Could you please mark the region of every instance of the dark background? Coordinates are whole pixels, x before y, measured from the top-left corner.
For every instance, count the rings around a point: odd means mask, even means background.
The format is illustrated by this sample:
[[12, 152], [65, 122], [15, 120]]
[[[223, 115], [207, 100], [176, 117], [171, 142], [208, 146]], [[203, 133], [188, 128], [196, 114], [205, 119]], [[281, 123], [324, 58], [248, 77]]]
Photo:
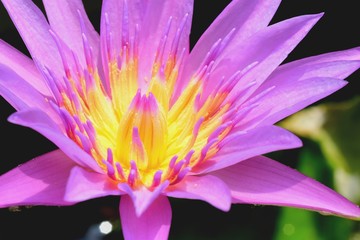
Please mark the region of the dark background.
[[[116, 230], [106, 238], [111, 239], [122, 239], [118, 218], [118, 197], [108, 197], [84, 202], [71, 207], [43, 207], [39, 206], [28, 208], [22, 207], [15, 211], [7, 209], [0, 209], [0, 239], [18, 239], [25, 236], [29, 239], [80, 239], [84, 237], [90, 226], [105, 220], [109, 220], [115, 223]], [[276, 217], [280, 208], [274, 207], [258, 207], [247, 205], [234, 205], [229, 213], [224, 213], [203, 202], [186, 200], [171, 199], [173, 211], [173, 216], [170, 239], [271, 239], [274, 233]], [[293, 52], [286, 61], [297, 59], [308, 56], [360, 46], [360, 15], [356, 0], [284, 0], [272, 22], [277, 22], [298, 15], [325, 12], [324, 16]], [[0, 170], [1, 174], [34, 157], [55, 149], [55, 146], [43, 137], [31, 130], [8, 123], [6, 119], [15, 110], [0, 97], [0, 137], [1, 145]], [[192, 46], [213, 20], [230, 1], [200, 0], [195, 0], [195, 6], [191, 38]], [[28, 54], [21, 40], [2, 5], [0, 5], [0, 37], [23, 52]], [[359, 94], [359, 86], [360, 76], [358, 72], [348, 78], [350, 84], [330, 97], [325, 101], [339, 101], [347, 99]], [[97, 29], [99, 25], [101, 1], [88, 0], [84, 2], [93, 23]], [[296, 156], [296, 150], [282, 154], [282, 158], [290, 157], [288, 164], [295, 166]]]

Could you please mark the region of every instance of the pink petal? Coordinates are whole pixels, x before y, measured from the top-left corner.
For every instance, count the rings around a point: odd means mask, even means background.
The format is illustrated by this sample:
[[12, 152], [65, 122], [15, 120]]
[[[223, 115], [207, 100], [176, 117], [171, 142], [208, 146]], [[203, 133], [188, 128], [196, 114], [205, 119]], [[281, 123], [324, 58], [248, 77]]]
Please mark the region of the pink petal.
[[40, 133], [46, 137], [59, 147], [67, 156], [78, 164], [82, 166], [88, 167], [98, 172], [103, 172], [101, 168], [97, 164], [94, 159], [74, 142], [65, 135], [59, 128], [54, 121], [48, 117], [45, 113], [39, 110], [33, 109], [23, 111], [12, 114], [9, 118], [10, 122], [24, 126], [29, 127]]
[[79, 202], [95, 198], [111, 195], [120, 195], [121, 193], [117, 187], [117, 182], [110, 179], [107, 175], [89, 171], [83, 168], [75, 166], [71, 171], [68, 183], [66, 189], [65, 199], [69, 202]]
[[230, 97], [236, 96], [236, 94], [251, 83], [255, 83], [251, 91], [250, 91], [242, 97], [237, 99], [239, 104], [243, 102], [255, 89], [263, 83], [266, 79], [281, 63], [295, 47], [306, 35], [317, 21], [321, 18], [322, 14], [308, 15], [292, 18], [275, 24], [256, 33], [244, 41], [233, 41], [218, 58], [215, 63], [214, 70], [210, 77], [206, 92], [214, 88], [218, 82], [223, 76], [226, 79], [238, 71], [243, 71], [253, 65], [239, 81], [230, 95]]
[[[139, 53], [141, 61], [139, 63], [139, 74], [147, 73], [151, 73], [151, 70], [160, 41], [163, 36], [170, 19], [172, 19], [169, 33], [167, 35], [167, 43], [164, 48], [164, 53], [165, 59], [167, 58], [180, 25], [187, 14], [188, 16], [184, 28], [183, 33], [179, 39], [179, 50], [185, 49], [185, 54], [187, 55], [189, 48], [189, 36], [190, 32], [193, 7], [193, 0], [181, 0], [173, 1], [153, 0], [148, 2], [147, 6], [144, 13], [142, 21], [142, 25], [140, 25], [139, 40]], [[147, 76], [139, 76], [139, 79], [150, 79], [151, 75]]]
[[193, 199], [202, 200], [207, 202], [215, 207], [220, 209], [224, 211], [228, 211], [231, 206], [231, 195], [229, 190], [226, 184], [218, 178], [210, 175], [205, 175], [203, 176], [186, 176], [179, 184], [169, 186], [166, 190], [166, 195], [172, 197], [178, 198]]
[[135, 208], [136, 216], [140, 217], [163, 192], [166, 187], [170, 184], [166, 181], [165, 181], [153, 190], [151, 191], [144, 187], [142, 187], [139, 189], [133, 190], [129, 185], [125, 183], [121, 184], [118, 186], [121, 191], [128, 194], [133, 202]]
[[276, 69], [266, 81], [264, 85], [273, 85], [274, 82], [281, 81], [286, 78], [297, 79], [305, 79], [313, 77], [327, 77], [343, 79], [350, 75], [352, 73], [358, 68], [358, 64], [360, 60], [360, 47], [351, 49], [323, 54], [302, 59], [285, 64]]
[[99, 44], [99, 38], [98, 34], [93, 27], [86, 14], [83, 4], [81, 0], [43, 0], [43, 2], [51, 28], [51, 29], [55, 31], [66, 45], [73, 51], [74, 51], [83, 63], [85, 62], [82, 37], [82, 33], [79, 12], [84, 23], [85, 27], [86, 36], [92, 49], [95, 57], [97, 55]]
[[39, 72], [31, 59], [26, 56], [16, 49], [12, 47], [5, 42], [0, 39], [0, 63], [15, 72], [23, 79], [28, 82], [31, 86], [41, 93], [45, 95], [51, 95], [47, 86]]
[[0, 207], [5, 207], [23, 205], [69, 205], [74, 204], [64, 200], [65, 189], [71, 169], [75, 166], [74, 162], [69, 159], [62, 151], [57, 150], [33, 159], [6, 173], [0, 176]]
[[22, 110], [30, 108], [37, 108], [43, 111], [52, 118], [58, 122], [60, 122], [58, 116], [51, 107], [44, 96], [35, 89], [28, 83], [12, 70], [7, 67], [0, 64], [0, 95], [6, 99], [16, 110]]
[[360, 48], [354, 48], [352, 49], [324, 54], [295, 61], [281, 66], [274, 71], [269, 77], [255, 92], [251, 98], [272, 87], [276, 87], [258, 101], [261, 101], [261, 104], [247, 115], [242, 122], [245, 128], [245, 123], [248, 122], [247, 127], [252, 124], [255, 125], [261, 124], [265, 125], [272, 124], [293, 113], [300, 110], [305, 107], [337, 90], [346, 84], [345, 82], [340, 80], [345, 78], [355, 71], [360, 67]]
[[[281, 66], [273, 72], [269, 78], [265, 83], [274, 81], [274, 79], [282, 79], [290, 77], [296, 79], [300, 79], [312, 77], [330, 77], [343, 79], [350, 75], [354, 70], [351, 63], [355, 63], [360, 61], [360, 47], [351, 49], [323, 54], [302, 59], [285, 64]], [[331, 68], [330, 70], [329, 64], [333, 64]], [[349, 65], [345, 64], [348, 63]]]
[[19, 32], [27, 47], [33, 59], [37, 59], [41, 64], [46, 66], [54, 72], [57, 76], [61, 76], [62, 70], [61, 60], [55, 43], [49, 32], [50, 27], [45, 17], [35, 4], [30, 0], [2, 0], [3, 3]]
[[246, 203], [285, 206], [308, 209], [320, 212], [324, 214], [333, 214], [350, 218], [356, 218], [360, 219], [360, 208], [332, 190], [318, 182], [288, 167], [268, 158], [259, 156], [242, 162], [238, 164], [222, 170], [212, 173], [221, 179], [228, 185], [231, 190], [234, 203]]
[[[107, 52], [108, 48], [113, 51], [114, 57], [119, 53], [122, 47], [121, 43], [122, 43], [123, 34], [125, 34], [125, 31], [129, 31], [129, 38], [134, 38], [136, 25], [140, 25], [141, 27], [142, 20], [147, 4], [144, 0], [139, 0], [127, 1], [128, 21], [129, 26], [126, 26], [126, 22], [123, 22], [123, 17], [126, 11], [124, 8], [124, 1], [114, 0], [104, 0], [102, 4], [101, 21], [101, 37], [102, 51]], [[110, 46], [105, 45], [110, 43]]]
[[223, 39], [230, 31], [235, 30], [233, 38], [234, 41], [242, 41], [261, 29], [266, 27], [269, 23], [280, 3], [279, 0], [274, 1], [268, 0], [254, 0], [250, 1], [246, 0], [233, 0], [222, 12], [205, 32], [201, 37], [192, 50], [190, 54], [189, 60], [186, 65], [183, 75], [182, 80], [179, 84], [181, 84], [180, 89], [184, 86], [200, 65], [206, 55], [214, 43], [220, 39]]
[[272, 124], [286, 117], [327, 96], [346, 85], [347, 82], [342, 80], [330, 78], [314, 77], [315, 78], [306, 79], [298, 81], [289, 79], [277, 83], [276, 84], [274, 89], [262, 97], [257, 100], [260, 104], [249, 113], [242, 121], [242, 126], [245, 128], [249, 128], [260, 125], [267, 125]]
[[273, 126], [264, 126], [247, 131], [235, 133], [225, 138], [218, 153], [212, 158], [206, 161], [202, 164], [194, 168], [192, 172], [197, 174], [209, 172], [221, 169], [235, 164], [252, 157], [274, 151], [293, 148], [301, 146], [301, 141], [293, 134], [279, 127]]
[[121, 222], [124, 238], [126, 240], [154, 240], [152, 239], [160, 240], [164, 240], [168, 239], [169, 232], [171, 223], [171, 207], [168, 199], [164, 196], [159, 196], [145, 212], [139, 217], [137, 215], [131, 198], [125, 195], [121, 197], [120, 206], [120, 212]]
[[[109, 83], [109, 73], [108, 66], [110, 60], [116, 60], [123, 47], [123, 39], [130, 41], [130, 40], [135, 38], [136, 33], [135, 32], [136, 26], [140, 27], [142, 24], [142, 20], [148, 2], [141, 0], [126, 1], [112, 0], [103, 0], [102, 7], [100, 29], [100, 42], [102, 66], [104, 67], [104, 73], [105, 83]], [[105, 85], [106, 89], [109, 90], [109, 86]], [[123, 21], [124, 16], [128, 21]], [[126, 2], [127, 8], [123, 7]]]

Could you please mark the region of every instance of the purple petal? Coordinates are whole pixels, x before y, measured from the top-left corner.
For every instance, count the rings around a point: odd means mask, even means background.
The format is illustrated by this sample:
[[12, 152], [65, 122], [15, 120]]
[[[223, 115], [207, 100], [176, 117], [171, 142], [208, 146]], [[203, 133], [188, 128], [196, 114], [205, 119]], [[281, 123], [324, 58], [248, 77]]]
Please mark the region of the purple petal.
[[[141, 0], [126, 1], [110, 0], [104, 0], [102, 3], [102, 7], [100, 29], [100, 42], [102, 66], [104, 67], [105, 88], [109, 91], [109, 86], [107, 85], [109, 82], [109, 72], [108, 68], [110, 59], [112, 61], [116, 60], [122, 49], [125, 44], [123, 43], [123, 39], [130, 41], [130, 39], [135, 39], [135, 34], [136, 28], [141, 26], [143, 17], [147, 4], [145, 1]], [[127, 8], [123, 7], [126, 2]], [[123, 21], [125, 16], [126, 21]]]
[[57, 122], [61, 122], [57, 115], [48, 103], [45, 97], [35, 89], [28, 83], [12, 70], [7, 67], [0, 64], [0, 95], [6, 99], [16, 110], [22, 110], [30, 108], [37, 108], [43, 111], [53, 119]]
[[235, 30], [233, 39], [237, 41], [242, 41], [261, 29], [266, 27], [269, 23], [280, 3], [279, 0], [274, 1], [268, 0], [255, 0], [251, 1], [245, 0], [237, 0], [231, 2], [215, 20], [201, 37], [192, 50], [190, 54], [189, 60], [185, 68], [182, 79], [181, 86], [177, 86], [181, 89], [191, 77], [200, 65], [207, 53], [211, 48], [214, 43], [220, 39], [223, 39], [230, 31]]
[[64, 200], [65, 190], [70, 171], [75, 165], [62, 151], [57, 150], [33, 159], [6, 173], [0, 176], [0, 207], [5, 207], [23, 205], [69, 205], [74, 204]]
[[231, 190], [234, 203], [246, 203], [285, 206], [308, 209], [320, 212], [324, 214], [333, 214], [350, 218], [360, 219], [360, 208], [339, 194], [318, 182], [288, 167], [268, 158], [259, 156], [242, 162], [238, 164], [222, 170], [212, 173], [221, 179], [228, 185]]
[[103, 170], [99, 167], [94, 159], [82, 149], [73, 141], [66, 136], [59, 128], [54, 121], [53, 121], [43, 112], [39, 110], [33, 109], [25, 111], [17, 112], [13, 114], [8, 118], [10, 122], [24, 126], [29, 127], [40, 133], [46, 137], [59, 147], [65, 154], [78, 164], [82, 166], [88, 167], [92, 169], [97, 172], [103, 172]]
[[[124, 8], [124, 1], [112, 0], [104, 0], [102, 4], [101, 23], [101, 37], [102, 51], [104, 52], [108, 50], [107, 47], [111, 50], [115, 57], [120, 51], [122, 47], [122, 42], [123, 34], [125, 34], [125, 31], [130, 31], [127, 33], [129, 38], [134, 38], [136, 25], [141, 25], [144, 12], [146, 8], [147, 4], [145, 1], [139, 0], [131, 1], [127, 1], [128, 14], [128, 19], [127, 19], [129, 26], [126, 26], [123, 21], [123, 17], [126, 11]], [[107, 46], [108, 43], [111, 46]]]
[[179, 184], [169, 186], [166, 190], [166, 195], [172, 197], [178, 198], [193, 199], [202, 200], [207, 202], [215, 207], [220, 209], [224, 211], [228, 211], [231, 206], [231, 195], [229, 190], [226, 184], [218, 178], [210, 175], [205, 175], [203, 176], [186, 176]]
[[[170, 19], [172, 19], [169, 33], [167, 35], [167, 43], [164, 48], [164, 56], [167, 57], [170, 51], [173, 42], [176, 36], [176, 33], [186, 15], [188, 15], [186, 23], [182, 34], [179, 40], [179, 50], [185, 49], [187, 55], [189, 48], [189, 38], [193, 8], [193, 0], [164, 1], [162, 0], [153, 0], [148, 2], [142, 21], [142, 26], [140, 26], [139, 39], [140, 42], [139, 47], [141, 63], [139, 61], [139, 74], [147, 73], [151, 73], [151, 70], [160, 41], [163, 36]], [[139, 79], [144, 79], [144, 77], [151, 78], [151, 76], [139, 76]]]
[[71, 171], [68, 183], [66, 189], [65, 199], [69, 202], [79, 202], [95, 198], [111, 195], [120, 195], [121, 193], [117, 186], [118, 183], [110, 179], [107, 175], [89, 171], [83, 168], [79, 167], [74, 167]]
[[164, 196], [159, 196], [145, 212], [139, 217], [137, 216], [132, 200], [129, 196], [126, 195], [121, 197], [120, 206], [120, 212], [121, 222], [124, 238], [126, 240], [151, 240], [155, 239], [160, 240], [164, 240], [168, 239], [169, 232], [171, 223], [171, 207], [168, 199]]
[[91, 23], [87, 17], [83, 4], [81, 0], [43, 0], [43, 2], [47, 15], [51, 27], [68, 47], [75, 52], [82, 62], [85, 62], [84, 55], [82, 40], [82, 33], [79, 12], [84, 23], [85, 27], [86, 36], [92, 49], [95, 57], [98, 51], [99, 45], [99, 38], [98, 34], [93, 27]]
[[301, 146], [301, 141], [293, 134], [279, 127], [273, 126], [265, 126], [250, 130], [246, 132], [238, 132], [228, 136], [221, 145], [220, 149], [215, 156], [193, 169], [192, 172], [197, 174], [209, 172], [224, 168], [235, 164], [252, 157], [274, 151], [293, 148]]
[[214, 67], [214, 71], [211, 75], [207, 87], [210, 90], [215, 87], [219, 80], [223, 77], [228, 78], [236, 72], [240, 70], [245, 71], [243, 70], [253, 65], [239, 81], [230, 95], [232, 97], [249, 85], [255, 81], [252, 91], [250, 91], [242, 97], [237, 99], [239, 105], [244, 100], [259, 86], [263, 83], [266, 79], [281, 63], [310, 30], [315, 23], [319, 20], [322, 14], [308, 15], [292, 18], [275, 24], [256, 33], [244, 41], [235, 41], [225, 49], [221, 56], [217, 59]]
[[19, 32], [29, 51], [33, 58], [38, 60], [41, 64], [46, 66], [54, 72], [58, 76], [62, 76], [62, 67], [60, 56], [58, 53], [56, 45], [49, 32], [50, 27], [45, 17], [37, 6], [30, 0], [2, 0], [3, 3]]
[[359, 68], [360, 54], [360, 48], [355, 48], [346, 50], [328, 53], [310, 57], [302, 59], [285, 64], [276, 69], [266, 81], [263, 85], [273, 85], [273, 83], [279, 81], [281, 82], [285, 79], [305, 79], [313, 77], [327, 77], [343, 79], [350, 75], [352, 73]]
[[299, 81], [288, 79], [290, 81], [284, 81], [276, 83], [275, 88], [264, 96], [257, 100], [260, 104], [249, 113], [242, 121], [242, 126], [245, 128], [249, 128], [260, 125], [266, 125], [273, 124], [282, 119], [327, 96], [346, 85], [347, 82], [342, 80], [330, 78], [316, 77]]
[[164, 182], [153, 190], [151, 191], [144, 187], [142, 187], [139, 189], [134, 190], [130, 188], [128, 184], [124, 183], [118, 186], [121, 191], [128, 194], [132, 200], [135, 208], [136, 216], [140, 217], [163, 192], [166, 187], [168, 186], [168, 181]]
[[34, 88], [41, 93], [45, 95], [51, 95], [47, 86], [32, 60], [26, 56], [16, 49], [12, 47], [5, 42], [0, 39], [0, 64], [4, 65], [10, 69], [26, 81]]

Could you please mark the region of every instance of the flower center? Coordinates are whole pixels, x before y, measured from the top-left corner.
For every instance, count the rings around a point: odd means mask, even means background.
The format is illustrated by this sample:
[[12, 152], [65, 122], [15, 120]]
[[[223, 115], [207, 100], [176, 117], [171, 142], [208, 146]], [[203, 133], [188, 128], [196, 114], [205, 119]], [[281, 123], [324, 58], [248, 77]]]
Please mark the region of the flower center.
[[[221, 142], [236, 124], [236, 120], [228, 121], [234, 119], [235, 109], [232, 105], [233, 101], [228, 96], [241, 74], [236, 72], [231, 79], [221, 82], [211, 90], [206, 88], [208, 76], [219, 48], [221, 41], [217, 42], [209, 53], [201, 68], [191, 79], [178, 97], [174, 97], [178, 73], [182, 63], [185, 49], [179, 49], [177, 38], [173, 41], [171, 50], [164, 56], [165, 40], [160, 44], [148, 78], [141, 79], [142, 73], [139, 64], [138, 44], [135, 38], [123, 42], [120, 53], [116, 54], [104, 53], [103, 71], [97, 68], [85, 34], [82, 35], [87, 67], [83, 70], [74, 53], [71, 66], [62, 51], [59, 39], [53, 34], [59, 46], [59, 50], [63, 60], [66, 76], [63, 82], [48, 81], [54, 95], [57, 109], [64, 123], [66, 134], [92, 157], [108, 176], [117, 182], [126, 182], [133, 188], [144, 186], [150, 189], [155, 187], [166, 180], [171, 184], [181, 181], [191, 169], [209, 159], [219, 150]], [[178, 38], [181, 38], [182, 26], [178, 30]]]

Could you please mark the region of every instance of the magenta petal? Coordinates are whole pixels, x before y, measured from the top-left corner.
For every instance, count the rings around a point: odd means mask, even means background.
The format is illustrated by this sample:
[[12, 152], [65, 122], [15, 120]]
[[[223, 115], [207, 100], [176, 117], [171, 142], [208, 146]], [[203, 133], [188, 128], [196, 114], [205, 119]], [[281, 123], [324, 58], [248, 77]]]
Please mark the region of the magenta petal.
[[166, 190], [166, 195], [172, 197], [178, 198], [193, 199], [202, 200], [207, 202], [215, 207], [220, 209], [224, 211], [228, 211], [231, 206], [231, 195], [228, 187], [223, 181], [216, 177], [209, 175], [205, 175], [203, 176], [186, 176], [179, 184], [169, 186]]
[[74, 167], [71, 171], [68, 183], [66, 189], [65, 199], [70, 202], [78, 202], [100, 197], [111, 195], [120, 195], [121, 193], [117, 187], [117, 183], [109, 178], [107, 175], [89, 171], [83, 168], [79, 167]]
[[350, 218], [360, 219], [360, 208], [345, 198], [329, 188], [314, 180], [302, 174], [297, 171], [268, 158], [259, 156], [242, 162], [236, 165], [212, 173], [221, 179], [228, 185], [231, 190], [234, 203], [245, 203], [271, 205], [286, 206], [301, 208], [317, 211], [326, 214], [333, 214]]
[[242, 41], [261, 29], [266, 27], [269, 23], [280, 3], [280, 0], [254, 0], [250, 1], [246, 0], [234, 0], [229, 4], [204, 33], [194, 47], [190, 54], [189, 60], [186, 64], [185, 70], [181, 84], [184, 86], [200, 65], [206, 55], [214, 43], [220, 39], [223, 39], [231, 30], [235, 31], [233, 38], [237, 41]]
[[[346, 85], [347, 81], [332, 78], [318, 77], [308, 79], [289, 81], [284, 81], [276, 83], [275, 88], [256, 101], [260, 104], [250, 112], [242, 121], [243, 127], [247, 128], [251, 128], [258, 125], [270, 125], [286, 117], [327, 96]], [[260, 89], [254, 96], [255, 97], [257, 93], [261, 93], [265, 88], [261, 86]]]
[[57, 122], [61, 122], [58, 116], [50, 106], [43, 95], [39, 92], [12, 70], [7, 67], [0, 64], [0, 95], [6, 99], [16, 110], [25, 110], [29, 108], [35, 108], [40, 109], [48, 115]]
[[140, 216], [150, 207], [154, 200], [156, 200], [163, 192], [165, 188], [169, 185], [168, 181], [165, 181], [157, 187], [154, 190], [150, 191], [145, 187], [141, 187], [140, 189], [133, 190], [129, 185], [125, 183], [121, 184], [118, 186], [121, 191], [128, 194], [132, 200], [135, 208], [136, 216]]
[[74, 142], [63, 133], [55, 123], [43, 112], [39, 110], [32, 109], [25, 111], [17, 112], [13, 114], [9, 117], [9, 121], [13, 123], [32, 128], [46, 137], [59, 147], [63, 152], [79, 165], [88, 167], [98, 172], [103, 172], [94, 159]]
[[143, 214], [139, 217], [137, 216], [132, 199], [126, 195], [121, 197], [120, 206], [120, 214], [121, 222], [123, 233], [125, 240], [164, 240], [168, 239], [169, 232], [171, 223], [171, 207], [168, 199], [164, 196], [159, 196]]
[[58, 53], [56, 45], [49, 32], [50, 27], [45, 17], [38, 7], [30, 0], [1, 0], [9, 14], [20, 34], [33, 58], [39, 60], [41, 64], [47, 66], [57, 75], [61, 75], [62, 67], [60, 56]]
[[0, 39], [0, 64], [4, 65], [13, 71], [23, 79], [28, 82], [31, 86], [41, 93], [45, 95], [52, 95], [49, 91], [48, 87], [42, 78], [33, 61], [29, 58], [16, 49], [12, 47], [5, 42]]
[[301, 141], [294, 135], [288, 131], [276, 126], [266, 126], [253, 129], [246, 132], [238, 132], [228, 136], [221, 145], [221, 148], [217, 154], [212, 158], [206, 161], [202, 164], [194, 168], [192, 172], [197, 174], [209, 172], [224, 168], [240, 162], [249, 158], [274, 151], [293, 148], [301, 146]]
[[[146, 10], [147, 3], [144, 1], [126, 1], [127, 7], [127, 13], [124, 7], [125, 1], [113, 0], [105, 0], [102, 2], [101, 23], [101, 35], [100, 33], [102, 48], [102, 52], [107, 54], [109, 49], [114, 58], [120, 52], [122, 47], [123, 33], [129, 30], [128, 35], [129, 39], [134, 39], [136, 25], [141, 26], [144, 15], [144, 11]], [[125, 14], [128, 14], [127, 19], [127, 23], [123, 22], [123, 18]]]
[[298, 60], [285, 64], [276, 69], [266, 81], [265, 84], [267, 85], [271, 85], [275, 82], [280, 81], [285, 81], [285, 79], [304, 79], [314, 77], [329, 77], [343, 79], [348, 76], [357, 69], [359, 64], [360, 58], [360, 48], [359, 47], [346, 50], [333, 52], [310, 57]]
[[47, 15], [52, 30], [56, 32], [62, 40], [71, 50], [75, 52], [78, 57], [85, 63], [82, 39], [82, 32], [80, 20], [80, 15], [85, 27], [86, 36], [95, 56], [97, 56], [99, 45], [99, 37], [97, 32], [96, 32], [86, 14], [83, 4], [81, 0], [43, 0], [43, 2]]
[[193, 7], [193, 0], [181, 0], [173, 1], [154, 0], [150, 1], [147, 1], [145, 12], [143, 13], [142, 24], [140, 27], [139, 38], [139, 57], [142, 61], [139, 61], [139, 79], [151, 78], [151, 75], [141, 76], [142, 75], [150, 73], [155, 59], [156, 53], [169, 23], [169, 20], [172, 20], [168, 34], [166, 34], [167, 40], [163, 50], [164, 52], [164, 58], [167, 59], [175, 39], [177, 31], [181, 26], [182, 21], [186, 19], [182, 34], [179, 39], [178, 48], [179, 52], [185, 49], [185, 54], [188, 54], [190, 44], [189, 40]]
[[[288, 55], [306, 35], [317, 21], [321, 18], [322, 14], [307, 15], [296, 17], [277, 23], [259, 31], [244, 41], [233, 41], [216, 60], [214, 70], [210, 78], [208, 88], [210, 89], [214, 87], [222, 77], [228, 78], [239, 70], [242, 71], [252, 65], [253, 65], [239, 81], [230, 95], [234, 96], [245, 87], [249, 84], [254, 83], [253, 91], [264, 82], [271, 73], [285, 60]], [[251, 94], [250, 90], [244, 97], [237, 99], [240, 104]]]
[[0, 207], [5, 207], [23, 205], [69, 205], [74, 204], [64, 200], [65, 190], [70, 171], [75, 165], [62, 151], [57, 150], [33, 159], [6, 173], [0, 176]]

